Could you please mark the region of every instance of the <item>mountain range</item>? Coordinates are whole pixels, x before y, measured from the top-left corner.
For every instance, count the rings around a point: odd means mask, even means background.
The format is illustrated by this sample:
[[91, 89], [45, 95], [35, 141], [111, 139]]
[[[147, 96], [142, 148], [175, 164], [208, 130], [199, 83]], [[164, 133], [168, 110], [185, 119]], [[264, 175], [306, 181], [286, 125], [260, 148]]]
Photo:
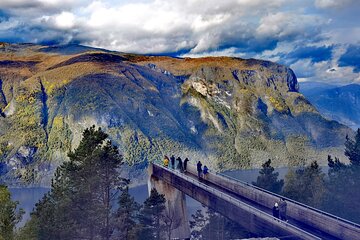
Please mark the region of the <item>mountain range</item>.
[[148, 161], [162, 160], [164, 154], [189, 157], [192, 162], [201, 160], [212, 169], [221, 170], [258, 167], [270, 157], [275, 166], [298, 165], [314, 160], [325, 162], [327, 154], [342, 156], [345, 136], [352, 133], [351, 129], [340, 123], [324, 118], [299, 90], [299, 84], [293, 71], [285, 66], [267, 61], [226, 57], [178, 58], [163, 56], [150, 56], [122, 53], [76, 45], [56, 46], [45, 46], [30, 44], [15, 44], [1, 43], [0, 48], [0, 154], [1, 162], [0, 169], [2, 181], [18, 184], [34, 183], [44, 185], [49, 183], [56, 166], [67, 159], [67, 152], [76, 147], [85, 128], [95, 125], [105, 130], [114, 144], [118, 145], [127, 165], [127, 174], [133, 177], [141, 177]]
[[351, 84], [343, 86], [339, 86], [320, 83], [301, 83], [300, 91], [304, 94], [309, 101], [317, 108], [322, 115], [329, 119], [335, 120], [352, 128], [355, 130], [360, 127], [360, 84]]

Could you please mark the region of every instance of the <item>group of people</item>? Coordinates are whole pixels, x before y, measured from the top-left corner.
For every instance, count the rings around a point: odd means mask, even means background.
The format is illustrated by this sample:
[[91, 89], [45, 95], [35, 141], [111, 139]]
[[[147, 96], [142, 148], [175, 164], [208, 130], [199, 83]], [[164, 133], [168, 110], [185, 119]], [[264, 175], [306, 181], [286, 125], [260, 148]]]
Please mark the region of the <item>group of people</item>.
[[287, 213], [286, 215], [287, 208], [287, 204], [284, 198], [281, 198], [279, 202], [275, 202], [273, 209], [273, 216], [276, 218], [280, 219], [284, 221], [288, 221], [287, 218]]
[[208, 167], [205, 164], [203, 168], [202, 165], [201, 161], [198, 161], [197, 165], [197, 169], [198, 175], [199, 180], [203, 179], [202, 178], [206, 180], [208, 175], [209, 171]]
[[173, 154], [169, 159], [169, 157], [165, 155], [164, 158], [163, 163], [164, 167], [169, 167], [169, 163], [172, 165], [170, 165], [172, 169], [175, 169], [175, 161], [177, 161], [177, 164], [176, 169], [177, 169], [181, 172], [186, 172], [187, 170], [187, 165], [189, 161], [188, 157], [187, 159], [186, 157], [184, 161], [179, 157], [175, 159], [175, 157]]
[[[177, 169], [181, 172], [187, 172], [187, 167], [189, 160], [187, 157], [184, 161], [179, 156], [175, 160], [175, 156], [173, 154], [169, 159], [169, 157], [165, 155], [164, 158], [163, 162], [163, 166], [167, 168], [169, 167], [169, 163], [172, 169], [175, 169], [175, 161], [177, 161], [177, 164], [176, 169]], [[287, 213], [286, 215], [287, 208], [287, 204], [284, 198], [281, 198], [279, 202], [275, 202], [274, 206], [272, 210], [273, 212], [273, 216], [278, 219], [280, 219], [287, 222]], [[201, 161], [198, 161], [197, 165], [197, 169], [199, 181], [203, 178], [206, 181], [209, 171], [208, 167], [205, 164], [203, 168], [202, 165]]]
[[[176, 160], [174, 155], [173, 154], [170, 158], [166, 155], [164, 156], [163, 165], [164, 167], [168, 168], [170, 163], [170, 165], [171, 169], [175, 169], [175, 163], [177, 160], [177, 164], [176, 169], [177, 169], [181, 172], [187, 172], [187, 167], [189, 160], [188, 158], [185, 158], [184, 162], [181, 158], [182, 157], [177, 157]], [[206, 179], [208, 175], [209, 171], [208, 167], [205, 164], [203, 168], [202, 165], [201, 161], [198, 161], [197, 166], [198, 177], [200, 181], [202, 178]]]

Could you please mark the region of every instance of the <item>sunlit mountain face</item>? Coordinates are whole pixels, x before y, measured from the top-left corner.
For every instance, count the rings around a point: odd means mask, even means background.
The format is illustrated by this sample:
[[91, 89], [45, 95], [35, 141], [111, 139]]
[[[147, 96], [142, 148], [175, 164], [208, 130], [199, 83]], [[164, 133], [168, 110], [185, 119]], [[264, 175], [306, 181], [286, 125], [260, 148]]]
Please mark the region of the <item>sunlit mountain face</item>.
[[[0, 93], [3, 175], [14, 170], [16, 176], [26, 177], [24, 166], [35, 166], [39, 173], [51, 172], [55, 166], [67, 158], [66, 153], [77, 145], [82, 129], [92, 124], [105, 127], [116, 144], [120, 146], [128, 163], [138, 165], [135, 169], [144, 169], [146, 162], [157, 158], [168, 151], [176, 151], [204, 158], [216, 168], [222, 169], [260, 166], [264, 158], [273, 157], [275, 165], [298, 164], [304, 161], [326, 159], [325, 155], [333, 152], [342, 157], [341, 145], [345, 136], [358, 126], [356, 93], [349, 93], [350, 88], [329, 93], [319, 92], [359, 82], [359, 33], [357, 24], [359, 7], [355, 0], [319, 0], [298, 2], [277, 0], [267, 1], [206, 1], [130, 1], [94, 0], [70, 1], [0, 1], [1, 87]], [[323, 136], [333, 132], [336, 137], [328, 138]], [[344, 99], [352, 99], [349, 103]]]
[[48, 183], [56, 166], [67, 159], [67, 153], [79, 144], [82, 131], [92, 125], [100, 126], [120, 149], [129, 166], [128, 173], [139, 177], [149, 161], [161, 159], [164, 154], [176, 154], [202, 160], [214, 169], [223, 170], [227, 169], [259, 167], [264, 159], [272, 158], [275, 166], [303, 164], [312, 160], [325, 161], [328, 153], [342, 157], [344, 137], [352, 134], [351, 129], [335, 121], [325, 119], [318, 111], [299, 91], [299, 84], [293, 71], [284, 65], [262, 60], [221, 57], [191, 58], [176, 58], [165, 56], [149, 56], [114, 52], [77, 45], [49, 46], [29, 44], [10, 44], [4, 43], [0, 52], [1, 106], [0, 131], [1, 139], [2, 176], [10, 181], [26, 182], [30, 176], [39, 182]]

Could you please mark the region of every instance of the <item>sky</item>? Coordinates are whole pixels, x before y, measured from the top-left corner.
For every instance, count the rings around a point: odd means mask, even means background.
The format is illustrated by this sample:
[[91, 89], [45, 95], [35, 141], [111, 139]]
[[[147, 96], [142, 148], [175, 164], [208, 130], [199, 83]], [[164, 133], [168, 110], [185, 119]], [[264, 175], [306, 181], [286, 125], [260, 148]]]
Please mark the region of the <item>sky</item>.
[[166, 55], [181, 57], [224, 56], [265, 59], [284, 64], [292, 68], [300, 81], [316, 81], [345, 84], [360, 83], [360, 0], [75, 0], [0, 0], [0, 41], [19, 43], [32, 43], [48, 45], [67, 44], [72, 43], [131, 53]]

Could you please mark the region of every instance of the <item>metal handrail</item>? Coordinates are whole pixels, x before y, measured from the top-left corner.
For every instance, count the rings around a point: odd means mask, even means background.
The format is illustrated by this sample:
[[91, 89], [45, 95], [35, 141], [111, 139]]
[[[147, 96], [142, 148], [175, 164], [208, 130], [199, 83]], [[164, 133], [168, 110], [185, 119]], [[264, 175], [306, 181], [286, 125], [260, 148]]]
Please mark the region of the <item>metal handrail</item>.
[[[152, 163], [156, 165], [156, 166], [168, 171], [177, 176], [186, 180], [199, 187], [201, 187], [209, 192], [212, 190], [213, 194], [214, 194], [231, 203], [240, 207], [242, 205], [248, 208], [250, 212], [251, 211], [254, 211], [261, 215], [265, 216], [275, 222], [280, 223], [288, 227], [294, 228], [294, 229], [312, 237], [315, 239], [322, 239], [304, 230], [285, 221], [280, 220], [267, 213], [260, 210], [248, 204], [243, 202], [240, 200], [220, 191], [201, 182], [197, 181], [196, 181], [192, 178], [191, 178], [186, 175], [179, 172], [174, 169], [168, 168], [154, 162]], [[227, 196], [228, 200], [224, 197]], [[214, 193], [216, 192], [217, 194]]]
[[287, 201], [301, 206], [305, 208], [310, 209], [323, 215], [325, 215], [340, 221], [345, 222], [349, 224], [358, 228], [360, 228], [360, 224], [355, 223], [351, 221], [337, 216], [327, 212], [321, 210], [310, 206], [305, 204], [286, 197], [272, 192], [254, 185], [235, 178], [234, 177], [223, 174], [222, 173], [212, 172], [212, 173], [228, 179], [242, 184], [252, 188], [254, 188], [258, 190], [274, 196], [279, 198], [283, 198], [287, 200]]
[[[236, 182], [246, 186], [249, 187], [254, 188], [258, 190], [266, 193], [279, 198], [283, 198], [287, 200], [287, 201], [303, 207], [314, 211], [318, 213], [335, 219], [342, 222], [346, 223], [355, 227], [360, 228], [360, 224], [358, 224], [349, 220], [342, 218], [327, 212], [318, 209], [310, 206], [303, 203], [298, 202], [294, 200], [278, 194], [272, 192], [249, 183], [235, 178], [231, 176], [226, 175], [222, 173], [215, 172], [210, 170], [208, 170], [209, 172], [222, 177]], [[157, 166], [163, 167], [162, 165], [154, 162]], [[195, 165], [187, 163], [193, 167], [197, 167]]]

